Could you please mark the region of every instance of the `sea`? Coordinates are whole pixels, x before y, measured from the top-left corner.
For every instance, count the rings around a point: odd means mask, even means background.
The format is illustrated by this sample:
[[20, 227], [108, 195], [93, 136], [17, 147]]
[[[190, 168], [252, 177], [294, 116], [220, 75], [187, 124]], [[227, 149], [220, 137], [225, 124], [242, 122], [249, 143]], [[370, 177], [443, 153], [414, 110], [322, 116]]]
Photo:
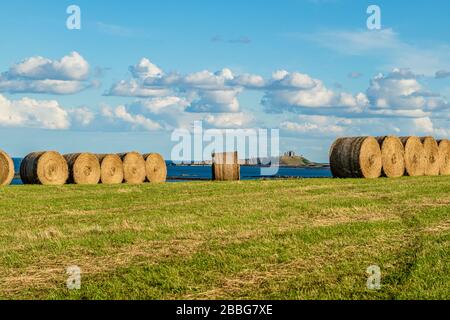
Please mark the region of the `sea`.
[[[329, 167], [319, 168], [307, 168], [285, 167], [280, 167], [276, 175], [267, 176], [261, 174], [261, 167], [255, 166], [241, 166], [241, 179], [244, 180], [272, 179], [277, 178], [322, 178], [333, 177]], [[171, 161], [167, 161], [168, 175], [168, 182], [199, 181], [212, 179], [212, 171], [211, 166], [174, 166]], [[22, 160], [21, 158], [13, 158], [16, 173], [20, 172], [20, 164]], [[21, 179], [14, 179], [12, 183], [14, 185], [21, 185], [22, 183]]]

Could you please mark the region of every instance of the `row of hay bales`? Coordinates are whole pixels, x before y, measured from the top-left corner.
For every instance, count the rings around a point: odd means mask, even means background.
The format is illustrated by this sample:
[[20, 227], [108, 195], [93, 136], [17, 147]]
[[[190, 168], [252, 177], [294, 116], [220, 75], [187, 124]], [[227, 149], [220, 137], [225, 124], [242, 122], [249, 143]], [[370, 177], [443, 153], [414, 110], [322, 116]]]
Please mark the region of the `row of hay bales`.
[[[165, 182], [167, 178], [167, 167], [162, 155], [155, 153], [151, 153], [143, 155], [137, 152], [131, 152], [120, 154], [104, 154], [78, 153], [62, 155], [54, 151], [47, 151], [43, 152], [34, 152], [27, 155], [23, 160], [20, 167], [20, 176], [24, 184], [61, 185], [68, 183], [71, 184], [90, 185], [99, 183], [106, 184], [119, 184], [123, 183], [134, 184], [140, 184], [146, 181], [154, 183], [158, 183]], [[14, 166], [12, 160], [6, 153], [2, 152], [0, 155], [0, 184], [10, 184], [14, 175]]]
[[385, 136], [383, 137], [346, 137], [337, 139], [333, 144], [330, 150], [330, 165], [333, 176], [339, 178], [377, 178], [381, 176], [394, 178], [406, 175], [411, 176], [427, 176], [450, 175], [450, 141], [446, 139], [440, 140], [436, 140], [432, 137], [423, 137], [419, 138], [414, 136], [406, 137]]

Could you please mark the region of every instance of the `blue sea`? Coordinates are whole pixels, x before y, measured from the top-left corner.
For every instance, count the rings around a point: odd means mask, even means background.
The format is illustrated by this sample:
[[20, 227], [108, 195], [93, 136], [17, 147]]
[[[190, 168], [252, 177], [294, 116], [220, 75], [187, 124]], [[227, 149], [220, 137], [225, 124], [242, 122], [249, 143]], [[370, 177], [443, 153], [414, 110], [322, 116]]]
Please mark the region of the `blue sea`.
[[[241, 180], [253, 180], [265, 178], [318, 178], [333, 177], [329, 168], [302, 168], [280, 167], [277, 174], [274, 176], [265, 176], [261, 175], [261, 168], [252, 166], [241, 166]], [[212, 176], [212, 171], [210, 166], [174, 166], [168, 161], [168, 181], [171, 182], [190, 181], [201, 180], [211, 180]], [[16, 173], [20, 172], [20, 164], [22, 159], [18, 158], [13, 158]], [[21, 179], [14, 179], [12, 184], [17, 185], [22, 184]]]

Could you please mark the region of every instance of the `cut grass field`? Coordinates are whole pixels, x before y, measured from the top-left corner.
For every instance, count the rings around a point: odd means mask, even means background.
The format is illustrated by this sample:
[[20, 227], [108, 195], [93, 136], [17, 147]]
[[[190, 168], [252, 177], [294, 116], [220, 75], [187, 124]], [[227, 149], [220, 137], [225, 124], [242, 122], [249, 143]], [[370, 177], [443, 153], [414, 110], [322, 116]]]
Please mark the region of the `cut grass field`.
[[[309, 180], [251, 181], [228, 183], [197, 182], [134, 186], [65, 186], [61, 187], [15, 186], [0, 189], [0, 298], [9, 299], [408, 299], [450, 299], [450, 177], [406, 177], [399, 179], [356, 180], [313, 179]], [[66, 285], [66, 267], [78, 265], [82, 272], [81, 290], [67, 290]], [[381, 290], [367, 289], [367, 267], [377, 264], [381, 269]]]

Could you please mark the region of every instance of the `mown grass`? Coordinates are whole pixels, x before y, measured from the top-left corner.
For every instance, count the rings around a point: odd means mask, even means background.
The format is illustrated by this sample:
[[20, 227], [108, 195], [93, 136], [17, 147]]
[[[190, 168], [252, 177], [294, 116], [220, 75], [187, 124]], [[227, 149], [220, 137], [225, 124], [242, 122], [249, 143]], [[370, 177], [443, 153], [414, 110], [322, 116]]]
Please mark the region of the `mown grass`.
[[[309, 180], [251, 181], [231, 183], [198, 182], [135, 186], [65, 186], [61, 187], [15, 186], [0, 189], [0, 298], [15, 299], [357, 299], [450, 299], [450, 177], [406, 177], [401, 179], [353, 180], [313, 179]], [[67, 290], [66, 285], [66, 267], [78, 265], [82, 271], [82, 290]], [[369, 290], [366, 285], [367, 278], [366, 269], [371, 265], [379, 265], [382, 273], [381, 290]]]

